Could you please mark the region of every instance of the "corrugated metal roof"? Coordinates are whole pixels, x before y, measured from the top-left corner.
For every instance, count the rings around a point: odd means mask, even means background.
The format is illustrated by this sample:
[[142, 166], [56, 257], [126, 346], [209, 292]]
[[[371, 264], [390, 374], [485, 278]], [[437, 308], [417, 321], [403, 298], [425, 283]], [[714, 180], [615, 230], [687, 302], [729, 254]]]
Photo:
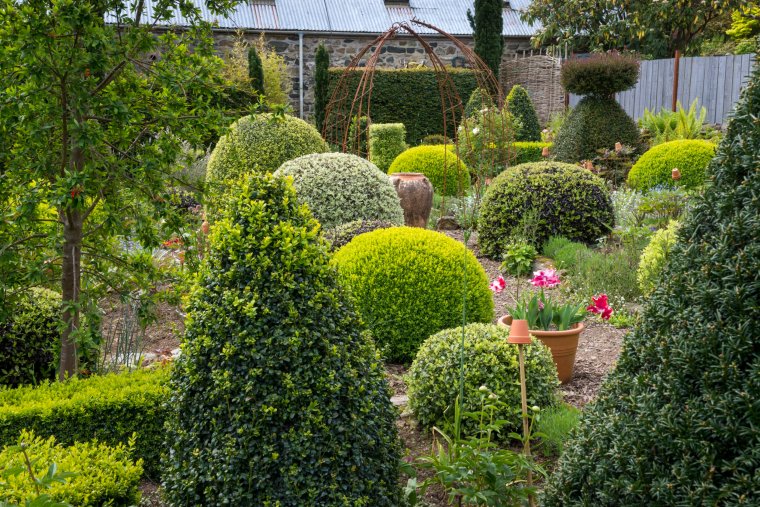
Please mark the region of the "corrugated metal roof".
[[[409, 0], [409, 6], [391, 4], [387, 6], [383, 0], [250, 0], [242, 2], [228, 17], [219, 17], [209, 12], [203, 0], [192, 0], [202, 11], [204, 19], [218, 23], [220, 29], [243, 29], [259, 31], [291, 31], [348, 33], [352, 32], [378, 34], [383, 32], [395, 23], [417, 18], [433, 25], [452, 35], [473, 35], [466, 14], [468, 9], [473, 9], [474, 0]], [[526, 37], [535, 34], [535, 28], [522, 21], [517, 10], [526, 9], [531, 0], [510, 0], [511, 8], [504, 8], [504, 26], [503, 35], [509, 37]], [[168, 24], [181, 26], [189, 24], [178, 11]], [[145, 0], [145, 12], [149, 19], [152, 15], [154, 0]], [[419, 33], [430, 33], [430, 30], [419, 27]], [[107, 15], [107, 20], [113, 22], [115, 17]]]

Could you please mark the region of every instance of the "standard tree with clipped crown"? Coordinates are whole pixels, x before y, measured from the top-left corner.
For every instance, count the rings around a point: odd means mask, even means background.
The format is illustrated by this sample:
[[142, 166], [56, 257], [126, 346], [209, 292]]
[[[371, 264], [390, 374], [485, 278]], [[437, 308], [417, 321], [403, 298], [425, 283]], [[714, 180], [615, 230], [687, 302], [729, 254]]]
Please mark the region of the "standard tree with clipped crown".
[[173, 411], [167, 429], [164, 491], [170, 506], [220, 505], [289, 507], [354, 505], [399, 506], [398, 476], [400, 450], [395, 423], [397, 413], [390, 402], [390, 392], [372, 340], [350, 302], [338, 286], [333, 268], [329, 263], [329, 246], [320, 235], [320, 228], [305, 206], [300, 205], [289, 181], [265, 173], [246, 177], [234, 186], [210, 235], [210, 248], [191, 296], [181, 358], [173, 366], [169, 404]]
[[514, 118], [519, 121], [520, 126], [516, 133], [516, 141], [520, 142], [527, 141], [532, 141], [536, 142], [541, 141], [541, 130], [539, 120], [534, 106], [526, 89], [519, 85], [514, 85], [507, 97], [507, 108]]
[[604, 385], [597, 401], [585, 409], [580, 426], [567, 446], [547, 489], [545, 503], [548, 507], [632, 505], [760, 505], [760, 305], [760, 133], [760, 69], [756, 68], [729, 124], [727, 134], [709, 168], [714, 181], [689, 211], [653, 295], [646, 302], [640, 323], [626, 339], [620, 359]]

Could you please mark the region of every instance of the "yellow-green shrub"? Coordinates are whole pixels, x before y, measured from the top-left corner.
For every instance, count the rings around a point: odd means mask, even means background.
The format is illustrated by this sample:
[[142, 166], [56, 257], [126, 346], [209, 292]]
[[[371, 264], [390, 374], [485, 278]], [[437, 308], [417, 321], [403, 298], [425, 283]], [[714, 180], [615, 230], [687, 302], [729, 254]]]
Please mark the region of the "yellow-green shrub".
[[[703, 140], [678, 140], [660, 144], [652, 148], [642, 155], [629, 171], [627, 182], [630, 187], [640, 190], [646, 190], [659, 185], [676, 185], [688, 188], [695, 188], [704, 184], [707, 178], [706, 171], [709, 163], [715, 155], [716, 147], [713, 143]], [[672, 171], [677, 167], [681, 174], [681, 179], [675, 183], [672, 177]]]
[[643, 294], [649, 294], [654, 290], [661, 274], [670, 251], [675, 243], [678, 229], [681, 224], [677, 221], [671, 221], [667, 228], [658, 230], [652, 237], [649, 243], [644, 249], [641, 255], [637, 272], [637, 279], [640, 287]]
[[98, 442], [76, 443], [68, 447], [57, 444], [54, 437], [42, 438], [29, 431], [23, 430], [12, 447], [6, 446], [0, 453], [0, 471], [11, 471], [3, 476], [4, 484], [0, 485], [0, 504], [9, 501], [11, 505], [21, 505], [38, 497], [36, 485], [30, 477], [24, 455], [17, 447], [22, 445], [31, 463], [31, 468], [36, 478], [45, 477], [51, 464], [55, 464], [58, 471], [73, 474], [62, 482], [52, 482], [48, 488], [41, 491], [57, 502], [63, 502], [76, 507], [125, 507], [136, 505], [140, 499], [139, 484], [142, 473], [142, 460], [134, 461], [132, 457], [133, 448], [122, 443], [112, 447]]
[[357, 236], [335, 254], [333, 261], [337, 267], [340, 280], [353, 294], [362, 317], [372, 331], [379, 348], [383, 350], [387, 360], [407, 362], [413, 359], [421, 343], [433, 333], [461, 324], [464, 275], [466, 268], [467, 278], [467, 322], [490, 322], [493, 317], [493, 301], [485, 272], [473, 254], [465, 249], [463, 244], [440, 233], [417, 228], [397, 227], [378, 230]]
[[430, 181], [436, 192], [443, 195], [454, 196], [464, 194], [470, 187], [470, 174], [467, 166], [456, 154], [452, 147], [440, 145], [435, 146], [429, 145], [423, 145], [406, 150], [395, 159], [388, 170], [388, 174], [404, 172], [423, 173]]
[[554, 143], [548, 142], [534, 142], [527, 141], [523, 142], [516, 142], [512, 144], [510, 152], [510, 165], [517, 165], [532, 162], [541, 162], [547, 158], [543, 156], [543, 148], [549, 148], [550, 150]]
[[138, 370], [130, 373], [112, 374], [84, 379], [73, 378], [67, 381], [28, 387], [0, 390], [0, 445], [12, 445], [22, 430], [28, 429], [43, 437], [55, 436], [57, 441], [65, 445], [97, 439], [109, 445], [116, 445], [126, 442], [135, 433], [134, 457], [143, 459], [146, 473], [153, 475], [158, 474], [160, 456], [163, 447], [165, 411], [163, 404], [168, 394], [166, 368], [151, 370]]

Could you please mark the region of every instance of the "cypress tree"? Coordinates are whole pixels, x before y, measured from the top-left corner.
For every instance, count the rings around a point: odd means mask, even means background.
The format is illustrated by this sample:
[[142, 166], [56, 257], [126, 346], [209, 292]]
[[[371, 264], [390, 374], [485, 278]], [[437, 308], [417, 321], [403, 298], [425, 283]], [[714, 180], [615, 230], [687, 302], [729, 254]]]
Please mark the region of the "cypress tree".
[[586, 408], [580, 424], [561, 459], [559, 469], [548, 485], [545, 506], [760, 505], [760, 292], [760, 125], [760, 68], [756, 67], [709, 169], [713, 182], [694, 204], [681, 230], [654, 292], [645, 305], [641, 322], [626, 338], [621, 357], [605, 383], [597, 401]]
[[519, 119], [521, 126], [516, 136], [516, 141], [541, 141], [541, 130], [538, 117], [529, 95], [526, 89], [519, 85], [514, 85], [507, 97], [507, 109], [515, 118]]
[[329, 55], [324, 45], [320, 43], [317, 49], [315, 57], [315, 120], [317, 128], [321, 133], [324, 125], [326, 108], [329, 100], [329, 76], [328, 72], [330, 63]]
[[251, 87], [256, 93], [263, 94], [264, 92], [264, 72], [261, 59], [255, 47], [250, 47], [248, 51], [248, 71]]
[[320, 225], [299, 202], [289, 181], [267, 174], [253, 174], [233, 185], [209, 237], [211, 246], [190, 299], [187, 326], [180, 357], [173, 367], [169, 405], [173, 410], [167, 430], [164, 490], [171, 506], [311, 506], [366, 505], [394, 507], [400, 504], [398, 481], [400, 450], [395, 424], [396, 414], [374, 344], [350, 301], [337, 284], [334, 268], [329, 265], [329, 245], [321, 238]]
[[476, 54], [488, 65], [494, 75], [498, 79], [504, 43], [502, 34], [503, 30], [503, 0], [475, 0], [474, 9], [474, 14], [468, 9], [467, 16], [474, 33], [475, 49]]

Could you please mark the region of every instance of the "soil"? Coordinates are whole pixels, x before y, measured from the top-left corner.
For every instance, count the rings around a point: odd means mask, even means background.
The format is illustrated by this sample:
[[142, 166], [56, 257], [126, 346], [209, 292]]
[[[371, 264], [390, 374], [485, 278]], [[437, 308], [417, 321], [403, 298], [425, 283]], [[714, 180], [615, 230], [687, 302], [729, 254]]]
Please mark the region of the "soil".
[[[604, 322], [588, 319], [585, 323], [586, 328], [581, 335], [577, 352], [573, 379], [567, 384], [560, 387], [565, 402], [580, 408], [595, 398], [607, 373], [612, 369], [618, 357], [626, 330], [616, 328]], [[405, 411], [406, 387], [403, 377], [407, 370], [405, 365], [387, 364], [386, 375], [394, 396], [394, 402], [399, 405], [400, 415], [397, 426], [407, 454], [407, 461], [430, 453], [433, 443], [431, 433], [419, 427], [411, 414]], [[144, 352], [163, 355], [179, 346], [179, 338], [183, 331], [183, 315], [179, 309], [162, 303], [158, 309], [159, 317], [155, 323], [147, 328], [144, 343]], [[526, 276], [519, 279], [505, 275], [506, 289], [494, 297], [496, 319], [505, 313], [505, 306], [513, 304], [517, 288], [522, 295], [534, 290]], [[490, 281], [501, 275], [499, 269], [500, 263], [481, 256], [477, 247], [477, 236], [473, 234], [467, 245], [479, 259]], [[143, 492], [141, 507], [162, 507], [158, 485], [145, 480], [140, 487]], [[430, 506], [449, 506], [444, 491], [438, 487], [431, 487], [426, 493], [423, 500]], [[551, 259], [538, 258], [535, 269], [551, 267]], [[545, 292], [561, 302], [563, 295], [559, 289], [549, 289]], [[445, 231], [448, 236], [463, 242], [463, 231]], [[119, 318], [119, 311], [113, 310], [106, 314], [105, 320]], [[417, 479], [421, 483], [430, 473], [422, 473]]]

